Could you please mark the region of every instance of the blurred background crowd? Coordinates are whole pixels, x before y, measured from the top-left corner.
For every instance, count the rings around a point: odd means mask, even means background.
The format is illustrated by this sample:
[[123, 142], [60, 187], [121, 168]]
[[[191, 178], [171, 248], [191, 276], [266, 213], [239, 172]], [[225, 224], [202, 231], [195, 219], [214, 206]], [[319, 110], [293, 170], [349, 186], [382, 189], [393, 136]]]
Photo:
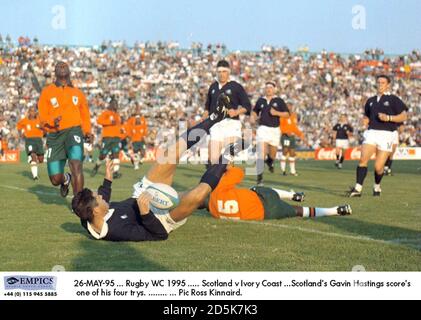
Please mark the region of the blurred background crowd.
[[[178, 126], [178, 121], [186, 121], [191, 125], [200, 120], [203, 113], [209, 85], [215, 80], [217, 61], [222, 58], [229, 60], [232, 68], [232, 77], [244, 86], [253, 104], [263, 93], [265, 81], [272, 80], [278, 84], [278, 94], [293, 105], [300, 118], [300, 127], [306, 137], [306, 144], [303, 148], [327, 147], [331, 145], [332, 129], [341, 114], [346, 114], [350, 123], [355, 129], [355, 144], [361, 143], [363, 128], [361, 120], [366, 99], [376, 94], [375, 75], [385, 73], [393, 76], [392, 92], [402, 98], [409, 108], [409, 119], [401, 133], [401, 140], [405, 146], [421, 146], [421, 53], [416, 51], [400, 56], [385, 56], [381, 49], [370, 49], [361, 54], [343, 54], [327, 52], [312, 53], [308, 48], [302, 48], [297, 52], [292, 52], [287, 48], [276, 48], [265, 44], [259, 52], [232, 52], [223, 44], [209, 44], [193, 43], [190, 48], [181, 48], [177, 42], [137, 43], [131, 48], [123, 42], [106, 42], [96, 47], [66, 47], [43, 45], [36, 39], [20, 38], [15, 42], [9, 37], [3, 38], [0, 34], [0, 130], [7, 132], [9, 148], [14, 150], [20, 142], [16, 126], [17, 121], [26, 114], [29, 107], [37, 104], [39, 93], [35, 90], [30, 69], [32, 68], [42, 86], [54, 82], [54, 66], [57, 61], [67, 61], [71, 67], [73, 84], [84, 92], [88, 98], [96, 136], [101, 130], [96, 124], [96, 118], [105, 109], [111, 96], [118, 98], [121, 117], [128, 119], [138, 104], [148, 121], [150, 134], [147, 141], [153, 145], [158, 131], [164, 132]], [[246, 116], [243, 120], [247, 128], [255, 126]]]

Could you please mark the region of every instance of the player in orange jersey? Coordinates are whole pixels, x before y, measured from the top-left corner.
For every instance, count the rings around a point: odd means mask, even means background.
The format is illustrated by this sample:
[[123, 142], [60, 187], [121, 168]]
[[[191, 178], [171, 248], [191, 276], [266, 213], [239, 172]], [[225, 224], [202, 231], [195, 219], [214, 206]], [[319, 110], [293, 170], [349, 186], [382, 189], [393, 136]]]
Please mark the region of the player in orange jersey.
[[304, 135], [298, 127], [298, 118], [297, 114], [293, 112], [293, 107], [292, 103], [288, 102], [287, 105], [290, 113], [290, 117], [285, 118], [281, 118], [281, 123], [280, 127], [282, 135], [281, 138], [282, 149], [281, 164], [281, 169], [285, 177], [287, 175], [286, 170], [286, 165], [288, 157], [289, 156], [290, 171], [292, 176], [297, 176], [296, 167], [296, 154], [295, 150], [296, 146], [296, 136], [303, 140], [304, 140]]
[[44, 161], [44, 155], [43, 140], [44, 132], [41, 128], [41, 124], [35, 107], [30, 107], [28, 113], [27, 117], [23, 118], [17, 124], [17, 129], [22, 132], [23, 136], [24, 136], [26, 153], [28, 157], [28, 163], [30, 164], [33, 180], [39, 180], [38, 169], [38, 164], [45, 162]]
[[120, 153], [121, 118], [118, 112], [118, 101], [114, 98], [112, 98], [107, 109], [98, 117], [97, 123], [103, 127], [102, 132], [102, 145], [99, 158], [92, 172], [91, 176], [95, 176], [97, 173], [101, 165], [109, 154], [114, 163], [114, 179], [122, 177], [119, 172], [120, 166], [119, 152]]
[[[73, 86], [70, 77], [70, 70], [68, 65], [63, 62], [58, 62], [55, 68], [56, 81], [44, 88], [39, 99], [38, 105], [39, 115], [42, 127], [48, 131], [47, 138], [47, 162], [48, 172], [51, 183], [55, 186], [61, 186], [60, 190], [63, 197], [67, 197], [69, 190], [70, 182], [72, 183], [73, 193], [76, 194], [83, 189], [84, 185], [83, 166], [83, 148], [84, 138], [89, 141], [92, 137], [91, 130], [90, 113], [87, 100], [83, 92]], [[68, 160], [71, 173], [64, 174], [66, 162]]]
[[139, 170], [139, 164], [141, 164], [144, 157], [146, 153], [146, 149], [145, 138], [148, 133], [148, 127], [146, 119], [141, 115], [140, 107], [137, 107], [134, 114], [128, 121], [128, 125], [130, 132], [131, 142], [133, 147], [134, 155], [134, 166], [135, 170]]
[[313, 218], [326, 216], [349, 215], [352, 213], [351, 207], [347, 205], [331, 208], [319, 208], [292, 206], [281, 199], [293, 200], [301, 203], [304, 199], [304, 194], [285, 191], [272, 188], [260, 187], [254, 187], [250, 189], [241, 189], [236, 186], [244, 180], [244, 170], [237, 167], [229, 166], [226, 172], [220, 181], [216, 189], [212, 192], [208, 201], [205, 206], [214, 218], [223, 219], [246, 220], [255, 220], [259, 221], [267, 219], [279, 219], [293, 217]]

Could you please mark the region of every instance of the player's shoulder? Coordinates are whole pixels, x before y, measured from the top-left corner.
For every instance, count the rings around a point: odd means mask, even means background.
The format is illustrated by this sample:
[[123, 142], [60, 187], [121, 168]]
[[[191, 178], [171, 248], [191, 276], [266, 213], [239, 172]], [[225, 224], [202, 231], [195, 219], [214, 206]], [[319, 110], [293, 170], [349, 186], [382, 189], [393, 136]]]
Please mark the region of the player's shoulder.
[[85, 97], [85, 95], [83, 91], [77, 87], [73, 86], [74, 87], [70, 87], [75, 93], [82, 97]]
[[45, 85], [41, 92], [41, 94], [45, 94], [50, 93], [56, 90], [57, 88], [57, 87], [54, 83], [50, 83], [50, 84]]

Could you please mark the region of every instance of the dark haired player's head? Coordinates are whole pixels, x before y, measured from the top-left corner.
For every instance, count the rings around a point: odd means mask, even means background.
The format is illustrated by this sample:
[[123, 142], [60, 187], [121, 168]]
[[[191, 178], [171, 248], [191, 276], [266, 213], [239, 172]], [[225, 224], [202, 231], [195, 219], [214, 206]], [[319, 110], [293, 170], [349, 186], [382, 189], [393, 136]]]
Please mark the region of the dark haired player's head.
[[89, 189], [85, 188], [74, 197], [72, 201], [72, 209], [75, 214], [83, 221], [92, 222], [95, 216], [100, 215], [98, 216], [104, 217], [109, 210], [109, 206], [107, 202], [101, 198], [103, 197], [94, 192]]
[[118, 109], [118, 101], [113, 97], [109, 103], [109, 105], [108, 109], [112, 111], [115, 111], [115, 113]]
[[55, 67], [55, 75], [57, 82], [59, 82], [62, 84], [66, 84], [70, 86], [71, 86], [70, 73], [70, 69], [68, 64], [62, 61], [61, 61], [57, 63]]
[[386, 75], [383, 74], [376, 77], [377, 87], [378, 94], [382, 95], [389, 91], [390, 91], [390, 86], [392, 81], [390, 77], [387, 75]]
[[218, 82], [222, 84], [226, 84], [229, 80], [229, 79], [231, 72], [230, 66], [229, 62], [225, 60], [222, 60], [217, 63], [217, 68]]
[[36, 107], [33, 106], [29, 108], [28, 111], [28, 118], [31, 119], [36, 119], [37, 114], [37, 110]]
[[267, 81], [265, 85], [265, 92], [266, 96], [271, 97], [273, 97], [275, 94], [276, 87], [276, 83], [272, 81]]

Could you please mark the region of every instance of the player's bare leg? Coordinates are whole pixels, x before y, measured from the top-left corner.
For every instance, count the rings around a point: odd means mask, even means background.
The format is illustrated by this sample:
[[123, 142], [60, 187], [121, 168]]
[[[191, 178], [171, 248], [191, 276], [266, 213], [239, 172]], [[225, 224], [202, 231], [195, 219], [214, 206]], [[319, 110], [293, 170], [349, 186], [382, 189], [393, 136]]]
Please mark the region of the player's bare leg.
[[290, 153], [289, 162], [291, 175], [295, 176], [299, 176], [298, 175], [296, 171], [296, 154], [295, 149], [289, 149], [289, 155]]
[[120, 164], [119, 153], [114, 153], [111, 158], [114, 163], [114, 170], [113, 177], [114, 179], [118, 179], [122, 177], [121, 173], [119, 172], [120, 168]]
[[71, 173], [72, 177], [71, 181], [74, 195], [78, 194], [79, 192], [83, 190], [84, 184], [83, 165], [82, 161], [76, 160], [69, 160], [69, 166]]
[[396, 152], [398, 145], [394, 143], [392, 152], [388, 158], [385, 164], [384, 173], [384, 174], [388, 176], [392, 176], [392, 168], [394, 156]]
[[359, 162], [359, 166], [357, 167], [356, 176], [356, 183], [355, 187], [351, 189], [348, 193], [349, 198], [350, 197], [360, 197], [362, 192], [364, 181], [367, 175], [368, 169], [368, 164], [373, 155], [377, 153], [377, 147], [373, 145], [365, 144], [362, 147], [361, 157]]
[[38, 162], [39, 164], [38, 156], [34, 152], [30, 154], [30, 165], [32, 176], [34, 181], [39, 179], [38, 172]]
[[344, 160], [344, 156], [345, 150], [339, 147], [336, 147], [336, 157], [337, 161], [336, 162], [336, 166], [338, 169], [342, 169], [342, 167]]
[[378, 150], [376, 155], [375, 168], [375, 182], [373, 190], [373, 195], [376, 196], [380, 196], [381, 194], [381, 187], [380, 185], [384, 175], [384, 167], [391, 153], [389, 152]]
[[212, 191], [211, 187], [205, 183], [200, 183], [197, 187], [185, 194], [181, 197], [180, 204], [173, 210], [170, 213], [171, 218], [176, 222], [179, 222], [187, 218], [203, 204]]
[[281, 169], [284, 176], [286, 176], [287, 175], [286, 170], [287, 161], [289, 153], [289, 148], [283, 147], [281, 161]]

